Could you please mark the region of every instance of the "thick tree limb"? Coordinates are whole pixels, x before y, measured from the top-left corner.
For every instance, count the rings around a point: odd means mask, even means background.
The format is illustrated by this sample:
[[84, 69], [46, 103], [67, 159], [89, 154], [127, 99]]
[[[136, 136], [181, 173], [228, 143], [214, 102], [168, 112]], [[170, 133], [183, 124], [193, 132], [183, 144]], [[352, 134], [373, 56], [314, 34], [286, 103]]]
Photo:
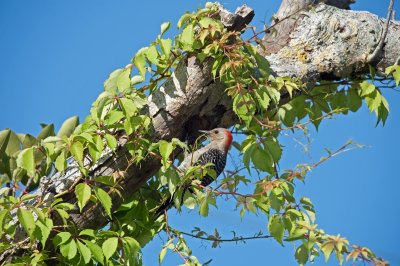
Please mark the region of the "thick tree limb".
[[[399, 45], [400, 41], [400, 22], [389, 21], [387, 36], [382, 51], [373, 62], [368, 62], [368, 57], [374, 51], [380, 40], [385, 21], [368, 12], [344, 10], [325, 5], [320, 5], [314, 10], [300, 12], [296, 25], [290, 33], [290, 41], [275, 53], [266, 55], [271, 64], [271, 68], [277, 75], [298, 77], [305, 81], [312, 82], [322, 79], [340, 79], [364, 73], [370, 63], [382, 73], [386, 67], [395, 64], [396, 60], [400, 55]], [[264, 43], [268, 52], [268, 42]]]

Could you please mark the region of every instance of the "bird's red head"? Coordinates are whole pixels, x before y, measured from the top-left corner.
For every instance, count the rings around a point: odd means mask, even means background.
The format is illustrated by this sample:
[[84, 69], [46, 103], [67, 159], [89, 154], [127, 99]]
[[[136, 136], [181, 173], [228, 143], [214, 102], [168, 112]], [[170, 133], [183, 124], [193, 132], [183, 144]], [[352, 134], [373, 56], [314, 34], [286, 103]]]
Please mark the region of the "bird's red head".
[[233, 138], [231, 133], [228, 129], [222, 128], [216, 128], [209, 131], [200, 131], [209, 135], [210, 138], [212, 142], [215, 142], [221, 144], [225, 150], [226, 152], [230, 149], [232, 142]]

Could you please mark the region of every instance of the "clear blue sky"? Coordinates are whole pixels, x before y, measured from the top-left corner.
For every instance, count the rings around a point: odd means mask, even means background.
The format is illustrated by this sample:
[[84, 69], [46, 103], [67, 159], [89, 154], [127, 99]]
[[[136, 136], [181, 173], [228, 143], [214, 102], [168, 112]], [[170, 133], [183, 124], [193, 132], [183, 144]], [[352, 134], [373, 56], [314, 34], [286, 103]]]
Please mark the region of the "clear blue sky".
[[[170, 20], [175, 26], [179, 17], [187, 10], [193, 11], [205, 1], [136, 1], [120, 0], [116, 1], [90, 0], [83, 1], [69, 0], [18, 1], [4, 0], [0, 2], [0, 107], [0, 129], [11, 128], [18, 132], [36, 134], [40, 131], [39, 123], [54, 123], [58, 128], [67, 117], [78, 115], [83, 118], [87, 115], [91, 104], [102, 90], [103, 82], [112, 70], [126, 65], [138, 49], [150, 43], [159, 32], [161, 23]], [[400, 146], [400, 93], [389, 91], [385, 93], [392, 108], [386, 127], [375, 127], [376, 118], [364, 107], [360, 112], [323, 122], [318, 133], [311, 130], [311, 160], [291, 136], [282, 136], [281, 141], [286, 147], [281, 167], [288, 168], [303, 162], [317, 161], [323, 154], [323, 148], [338, 148], [350, 138], [368, 147], [344, 153], [315, 169], [307, 180], [306, 185], [298, 184], [297, 196], [308, 195], [315, 204], [317, 212], [317, 224], [331, 234], [342, 234], [352, 243], [369, 247], [379, 255], [388, 259], [392, 265], [400, 265], [399, 239], [400, 235], [399, 218], [400, 209], [398, 189], [400, 185], [397, 164], [399, 160], [397, 151]], [[223, 244], [222, 248], [212, 249], [208, 243], [187, 239], [194, 252], [203, 262], [213, 257], [213, 265], [272, 265], [277, 266], [296, 265], [293, 255], [293, 248], [290, 244], [283, 248], [271, 240], [256, 240], [243, 244]], [[210, 218], [203, 219], [195, 212], [178, 216], [171, 212], [170, 224], [188, 232], [195, 226], [200, 226], [204, 230], [212, 232], [216, 226], [227, 237], [231, 236], [229, 231], [237, 229], [238, 234], [250, 235], [267, 228], [265, 218], [249, 215], [241, 221], [238, 212], [234, 212], [233, 200], [222, 202], [218, 210], [212, 208]], [[252, 23], [261, 27], [261, 21], [268, 21], [280, 1], [231, 1], [222, 3], [232, 10], [244, 3], [254, 8], [257, 13]], [[381, 16], [386, 16], [388, 1], [359, 1], [360, 4], [353, 5], [353, 9], [370, 11]], [[157, 238], [143, 250], [145, 265], [157, 265], [157, 257], [162, 241]], [[168, 254], [164, 265], [174, 265], [182, 262], [176, 254]], [[400, 13], [400, 3], [396, 0], [395, 9]], [[338, 265], [334, 257], [328, 265]], [[315, 265], [324, 265], [320, 259]]]

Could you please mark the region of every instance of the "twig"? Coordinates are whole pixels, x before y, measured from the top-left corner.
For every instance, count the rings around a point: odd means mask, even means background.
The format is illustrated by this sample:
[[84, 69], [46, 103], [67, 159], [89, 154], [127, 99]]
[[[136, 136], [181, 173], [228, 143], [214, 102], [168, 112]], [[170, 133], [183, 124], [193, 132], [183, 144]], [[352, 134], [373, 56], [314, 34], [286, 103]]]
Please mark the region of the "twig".
[[[166, 230], [169, 240], [172, 240], [173, 239], [170, 232], [168, 222], [168, 214], [166, 209], [164, 212], [166, 224], [166, 226], [165, 224]], [[189, 264], [189, 263], [188, 259], [183, 256], [178, 249], [174, 246], [174, 252], [178, 253], [179, 256], [183, 259], [185, 263]]]
[[393, 10], [394, 0], [391, 0], [388, 9], [388, 11], [386, 19], [383, 30], [383, 34], [382, 34], [380, 39], [375, 49], [372, 54], [370, 54], [367, 58], [367, 62], [375, 62], [379, 54], [382, 50], [388, 31], [390, 20]]
[[180, 234], [181, 234], [195, 238], [208, 241], [225, 242], [235, 242], [248, 240], [259, 239], [267, 239], [273, 237], [269, 235], [254, 236], [252, 237], [235, 237], [231, 239], [220, 239], [214, 238], [216, 239], [205, 237], [199, 236], [192, 234], [184, 232], [180, 232]]

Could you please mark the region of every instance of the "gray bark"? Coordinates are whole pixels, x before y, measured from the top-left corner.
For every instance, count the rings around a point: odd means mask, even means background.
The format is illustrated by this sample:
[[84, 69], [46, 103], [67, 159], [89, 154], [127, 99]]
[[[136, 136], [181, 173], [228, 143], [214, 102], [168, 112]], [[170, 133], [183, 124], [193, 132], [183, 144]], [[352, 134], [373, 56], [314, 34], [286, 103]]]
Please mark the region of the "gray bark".
[[364, 73], [369, 64], [373, 64], [381, 74], [386, 67], [393, 65], [400, 56], [400, 22], [390, 21], [387, 36], [382, 50], [375, 62], [368, 62], [368, 56], [373, 53], [384, 31], [384, 20], [368, 12], [344, 10], [326, 5], [320, 5], [314, 10], [298, 12], [295, 27], [289, 32], [287, 44], [281, 47], [274, 53], [269, 53], [269, 38], [264, 39], [265, 53], [275, 74], [281, 76], [291, 76], [298, 77], [305, 81], [314, 82], [321, 79], [340, 79]]
[[[366, 58], [374, 49], [381, 35], [384, 21], [376, 16], [367, 12], [356, 12], [320, 4], [315, 11], [304, 9], [311, 1], [284, 0], [276, 16], [279, 20], [274, 27], [280, 30], [273, 41], [269, 35], [264, 38], [265, 54], [271, 65], [271, 71], [277, 75], [298, 77], [305, 81], [317, 81], [321, 79], [340, 79], [362, 73], [367, 65]], [[210, 61], [200, 64], [193, 56], [180, 63], [172, 77], [149, 98], [148, 112], [153, 118], [154, 141], [161, 139], [169, 140], [175, 137], [182, 139], [196, 135], [197, 130], [231, 126], [235, 120], [231, 100], [225, 94], [223, 85], [212, 78]], [[110, 151], [105, 152], [100, 163], [90, 171], [90, 176], [111, 175], [117, 171], [122, 171], [125, 177], [122, 182], [123, 196], [126, 197], [137, 191], [140, 186], [159, 169], [160, 163], [158, 159], [150, 157], [138, 165], [129, 165], [129, 155], [125, 147], [126, 136], [120, 136], [119, 147], [115, 153]], [[46, 198], [51, 198], [56, 194], [68, 188], [80, 175], [73, 163], [66, 173], [43, 179], [39, 191]], [[400, 37], [400, 26], [398, 22], [391, 22], [384, 49], [375, 65], [380, 70], [393, 64], [400, 55], [399, 43]], [[80, 228], [100, 228], [108, 222], [100, 206], [89, 205], [81, 214], [77, 211], [71, 214], [72, 221]], [[233, 14], [223, 9], [220, 13], [221, 19], [227, 28], [239, 30], [252, 20], [254, 14], [251, 8], [244, 6]], [[350, 0], [333, 0], [328, 2], [342, 8], [348, 8]], [[72, 191], [63, 198], [71, 203], [77, 202]], [[117, 208], [121, 202], [121, 198], [113, 196], [113, 208]], [[285, 19], [288, 15], [295, 16], [295, 20]], [[6, 253], [0, 256], [1, 263]], [[284, 26], [286, 20], [291, 22]], [[16, 254], [17, 250], [11, 251]]]

